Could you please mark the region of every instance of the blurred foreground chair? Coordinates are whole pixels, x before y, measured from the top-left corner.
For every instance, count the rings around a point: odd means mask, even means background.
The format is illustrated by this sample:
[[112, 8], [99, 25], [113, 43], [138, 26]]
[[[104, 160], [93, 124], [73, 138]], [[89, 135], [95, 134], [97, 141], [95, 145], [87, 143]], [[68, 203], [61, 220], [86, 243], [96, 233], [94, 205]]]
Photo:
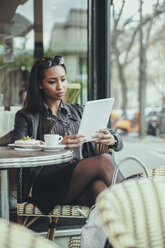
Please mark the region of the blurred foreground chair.
[[3, 248], [60, 248], [52, 242], [42, 237], [22, 226], [15, 223], [10, 222], [10, 223], [5, 220], [1, 218], [0, 219], [0, 247]]
[[98, 210], [100, 219], [102, 224], [102, 227], [105, 232], [108, 239], [113, 248], [133, 248], [137, 247], [144, 248], [161, 248], [165, 247], [165, 196], [164, 192], [165, 186], [165, 177], [158, 176], [152, 179], [148, 179], [144, 178], [137, 180], [131, 180], [125, 181], [121, 183], [111, 187], [102, 192], [98, 197], [96, 202], [96, 206]]
[[[124, 196], [123, 192], [127, 193], [126, 192], [126, 189], [123, 189], [123, 186], [119, 184], [121, 188], [121, 190], [120, 194], [115, 194], [117, 193], [115, 192], [119, 190], [114, 191], [114, 195], [116, 198], [117, 203], [113, 204], [112, 200], [108, 198], [110, 193], [110, 187], [107, 191], [106, 196], [102, 193], [103, 195], [101, 198], [101, 204], [100, 201], [96, 205], [100, 204], [99, 205], [100, 208], [101, 206], [101, 213], [99, 214], [102, 214], [101, 218], [104, 218], [104, 226], [110, 225], [107, 227], [109, 228], [106, 232], [107, 238], [111, 235], [108, 233], [112, 232], [113, 238], [116, 239], [114, 248], [132, 248], [139, 247], [150, 248], [150, 246], [147, 247], [146, 244], [143, 246], [138, 246], [136, 241], [133, 236], [131, 232], [131, 235], [125, 225], [121, 223], [121, 219], [118, 220], [118, 212], [114, 213], [117, 204], [117, 206], [124, 216], [123, 219], [125, 216], [125, 223], [127, 223], [127, 216], [125, 215], [125, 211], [126, 212], [128, 216], [130, 213], [129, 220], [133, 216], [135, 216], [136, 211], [140, 212], [139, 207], [139, 206], [135, 201], [134, 209], [132, 206], [132, 211], [131, 213], [130, 209], [132, 205], [131, 202], [131, 193], [130, 195], [128, 190], [128, 196]], [[148, 170], [147, 170], [149, 174], [150, 178], [155, 177], [161, 178], [165, 181], [165, 166], [160, 166], [160, 167]], [[133, 181], [133, 185], [135, 184], [136, 184], [136, 180], [138, 180], [141, 178], [146, 177], [146, 173], [141, 173], [134, 175], [127, 178], [125, 179], [135, 179], [129, 181], [131, 182]], [[136, 198], [139, 203], [139, 204], [143, 204], [140, 194], [144, 191], [142, 187], [140, 192], [139, 190], [139, 195], [136, 196], [136, 190], [133, 186], [132, 191], [133, 196], [136, 197], [134, 198], [139, 197], [141, 199]], [[75, 247], [81, 247], [81, 237], [72, 237], [70, 240], [70, 244], [77, 242], [77, 246], [72, 246]], [[111, 244], [107, 241], [104, 248], [112, 248]], [[142, 222], [139, 219], [139, 226], [143, 225], [143, 219]], [[105, 205], [108, 204], [112, 205], [110, 211], [109, 210], [109, 206]], [[122, 198], [125, 203], [126, 204], [122, 204], [122, 202], [120, 198]], [[99, 147], [100, 152], [103, 148], [104, 151], [103, 147]], [[148, 201], [148, 208], [150, 207], [150, 203]], [[152, 200], [154, 201], [155, 196], [153, 194], [153, 198]], [[130, 191], [131, 189], [132, 183], [130, 187], [128, 187]], [[156, 206], [159, 207], [159, 201]], [[134, 220], [132, 220], [132, 225], [134, 224]], [[143, 193], [144, 198], [145, 197], [145, 193]], [[161, 193], [163, 194], [163, 188]], [[109, 217], [106, 216], [109, 214]], [[156, 246], [152, 247], [156, 248]], [[150, 192], [147, 193], [150, 194]], [[147, 182], [148, 184], [148, 179]], [[136, 209], [137, 206], [137, 211]], [[143, 215], [142, 218], [144, 217]]]

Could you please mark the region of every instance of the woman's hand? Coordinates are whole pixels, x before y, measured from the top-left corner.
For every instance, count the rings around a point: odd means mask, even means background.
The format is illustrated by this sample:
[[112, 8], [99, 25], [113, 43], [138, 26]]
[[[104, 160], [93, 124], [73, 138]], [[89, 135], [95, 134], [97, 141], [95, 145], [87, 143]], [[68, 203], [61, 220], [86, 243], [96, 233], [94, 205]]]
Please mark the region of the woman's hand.
[[65, 144], [66, 146], [66, 148], [71, 149], [78, 147], [80, 147], [86, 140], [84, 135], [79, 134], [75, 134], [73, 135], [69, 135], [64, 137], [61, 143], [61, 144]]
[[94, 138], [98, 138], [95, 140], [91, 142], [102, 144], [104, 145], [113, 146], [116, 142], [115, 137], [111, 134], [109, 130], [105, 129], [100, 129], [96, 132], [98, 133], [92, 137]]

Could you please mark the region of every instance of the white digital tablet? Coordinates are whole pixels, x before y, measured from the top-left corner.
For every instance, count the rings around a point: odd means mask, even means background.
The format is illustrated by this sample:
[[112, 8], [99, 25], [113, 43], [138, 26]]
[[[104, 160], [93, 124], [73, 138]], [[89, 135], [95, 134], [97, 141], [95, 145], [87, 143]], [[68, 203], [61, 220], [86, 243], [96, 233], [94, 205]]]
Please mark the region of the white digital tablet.
[[94, 140], [92, 137], [96, 132], [98, 129], [105, 128], [107, 127], [110, 116], [112, 109], [114, 101], [114, 98], [108, 98], [104, 99], [89, 101], [86, 102], [79, 129], [78, 133], [86, 136], [87, 142]]

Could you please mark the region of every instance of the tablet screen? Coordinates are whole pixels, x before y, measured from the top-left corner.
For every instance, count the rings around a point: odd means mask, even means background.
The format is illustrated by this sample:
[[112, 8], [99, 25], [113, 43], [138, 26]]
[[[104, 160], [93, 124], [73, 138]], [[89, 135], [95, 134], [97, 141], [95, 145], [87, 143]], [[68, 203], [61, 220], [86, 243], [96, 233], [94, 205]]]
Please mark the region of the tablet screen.
[[92, 137], [96, 132], [98, 129], [107, 127], [110, 116], [112, 109], [114, 101], [114, 98], [108, 98], [104, 99], [96, 100], [86, 102], [80, 125], [78, 133], [86, 136], [87, 142], [94, 140]]

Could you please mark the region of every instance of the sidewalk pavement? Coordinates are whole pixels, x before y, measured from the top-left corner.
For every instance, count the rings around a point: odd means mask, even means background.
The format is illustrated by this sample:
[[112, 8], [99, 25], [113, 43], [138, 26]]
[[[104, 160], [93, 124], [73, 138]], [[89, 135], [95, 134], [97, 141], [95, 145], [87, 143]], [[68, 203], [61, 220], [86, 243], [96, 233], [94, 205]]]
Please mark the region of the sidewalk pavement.
[[140, 142], [147, 143], [152, 142], [165, 143], [165, 134], [160, 134], [160, 136], [156, 136], [148, 135], [144, 136], [143, 138], [139, 137], [138, 133], [128, 133], [128, 134], [123, 136], [123, 140], [124, 139], [127, 141], [131, 141]]

